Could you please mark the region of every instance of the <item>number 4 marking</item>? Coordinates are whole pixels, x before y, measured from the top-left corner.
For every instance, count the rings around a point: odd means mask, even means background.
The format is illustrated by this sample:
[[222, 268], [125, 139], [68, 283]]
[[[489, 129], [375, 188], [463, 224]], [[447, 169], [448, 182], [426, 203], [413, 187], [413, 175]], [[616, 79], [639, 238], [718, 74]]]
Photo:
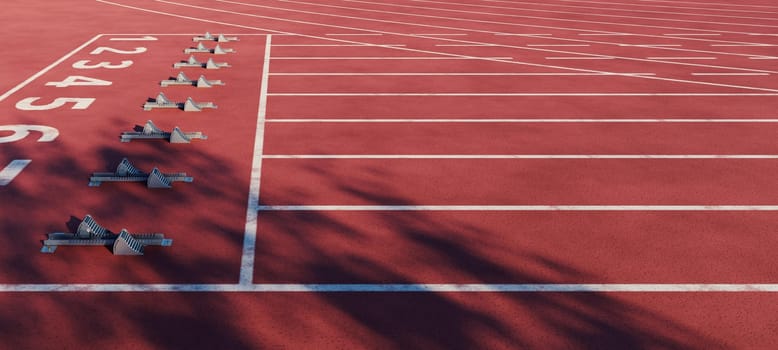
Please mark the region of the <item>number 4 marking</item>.
[[9, 184], [17, 176], [18, 176], [31, 161], [32, 160], [24, 159], [20, 160], [18, 159], [10, 162], [4, 169], [0, 170], [0, 186], [5, 186]]
[[112, 85], [112, 82], [89, 77], [81, 76], [69, 76], [62, 81], [58, 82], [48, 82], [44, 85], [49, 86], [54, 86], [59, 88], [73, 86], [108, 86]]

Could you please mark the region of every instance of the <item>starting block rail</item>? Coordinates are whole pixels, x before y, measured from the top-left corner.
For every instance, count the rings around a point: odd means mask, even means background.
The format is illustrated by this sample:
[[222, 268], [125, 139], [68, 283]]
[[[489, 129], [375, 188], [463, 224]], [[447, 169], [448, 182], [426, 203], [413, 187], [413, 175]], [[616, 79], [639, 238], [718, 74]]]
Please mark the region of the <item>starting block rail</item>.
[[179, 73], [175, 78], [161, 81], [160, 84], [162, 87], [166, 87], [174, 85], [193, 86], [200, 88], [209, 88], [213, 86], [222, 85], [226, 85], [220, 80], [210, 80], [206, 79], [204, 75], [200, 75], [199, 79], [193, 80], [188, 78], [183, 72], [179, 72]]
[[212, 102], [204, 102], [200, 103], [196, 102], [190, 97], [183, 103], [175, 102], [170, 101], [161, 91], [153, 101], [146, 102], [143, 107], [145, 111], [149, 111], [153, 109], [180, 109], [189, 112], [199, 112], [206, 108], [215, 109], [218, 107]]
[[84, 225], [100, 227], [90, 215], [86, 215], [84, 219], [80, 225], [77, 233], [67, 233], [57, 232], [48, 234], [47, 239], [43, 240], [42, 253], [54, 253], [58, 246], [111, 246], [114, 255], [143, 255], [143, 248], [146, 246], [172, 246], [173, 240], [167, 238], [161, 233], [129, 233], [126, 229], [122, 229], [118, 234], [105, 230], [100, 235], [94, 234], [85, 236], [83, 230]]
[[208, 137], [201, 132], [182, 132], [179, 127], [175, 126], [172, 132], [166, 132], [155, 126], [151, 120], [148, 120], [145, 125], [142, 132], [124, 132], [121, 136], [121, 142], [130, 142], [133, 140], [145, 140], [160, 139], [167, 140], [171, 143], [190, 143], [191, 140], [198, 139], [204, 140]]
[[128, 162], [127, 158], [123, 158], [115, 173], [101, 172], [94, 172], [90, 178], [89, 187], [99, 187], [104, 182], [146, 182], [148, 188], [172, 188], [172, 182], [185, 182], [189, 183], [193, 182], [193, 178], [182, 172], [176, 173], [162, 173], [157, 167], [153, 168], [152, 172], [147, 174], [139, 171], [128, 173], [122, 170], [130, 167], [135, 168]]
[[192, 67], [210, 69], [217, 69], [231, 67], [228, 63], [224, 62], [218, 63], [214, 61], [211, 57], [204, 63], [199, 62], [194, 56], [190, 56], [186, 61], [182, 61], [174, 64], [173, 67], [178, 68]]

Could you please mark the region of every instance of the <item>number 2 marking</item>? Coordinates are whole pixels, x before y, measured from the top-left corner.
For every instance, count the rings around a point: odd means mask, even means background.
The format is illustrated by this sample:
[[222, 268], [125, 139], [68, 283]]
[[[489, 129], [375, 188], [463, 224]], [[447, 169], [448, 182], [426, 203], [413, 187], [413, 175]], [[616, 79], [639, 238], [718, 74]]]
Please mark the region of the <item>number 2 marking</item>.
[[133, 50], [131, 51], [121, 50], [109, 47], [98, 47], [89, 54], [94, 55], [98, 55], [104, 52], [110, 52], [120, 54], [139, 54], [147, 51], [148, 50], [144, 47], [137, 47]]

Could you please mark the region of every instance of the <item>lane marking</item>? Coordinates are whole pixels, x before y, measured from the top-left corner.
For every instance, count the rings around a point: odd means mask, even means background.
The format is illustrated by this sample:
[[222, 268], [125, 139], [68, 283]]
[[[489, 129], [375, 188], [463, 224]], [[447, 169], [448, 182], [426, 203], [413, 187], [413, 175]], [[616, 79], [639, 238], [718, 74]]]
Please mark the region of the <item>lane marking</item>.
[[610, 60], [616, 58], [614, 57], [607, 57], [603, 56], [599, 57], [593, 56], [574, 56], [572, 57], [545, 57], [545, 59], [550, 60]]
[[317, 119], [309, 118], [291, 118], [287, 119], [267, 119], [266, 122], [279, 123], [778, 123], [778, 119], [672, 119], [609, 119], [605, 118], [601, 119], [491, 119], [411, 119], [405, 118], [385, 119], [366, 119], [362, 118], [348, 119], [324, 118]]
[[324, 35], [327, 36], [380, 36], [384, 34], [378, 33], [328, 33]]
[[714, 60], [718, 59], [716, 57], [702, 56], [695, 57], [689, 56], [681, 56], [677, 57], [646, 57], [646, 59], [653, 60]]
[[501, 33], [497, 32], [499, 33], [495, 33], [492, 35], [499, 36], [530, 36], [528, 37], [537, 36], [553, 36], [553, 34], [537, 33], [538, 34], [532, 33]]
[[376, 57], [372, 56], [358, 57], [334, 56], [303, 57], [296, 57], [282, 56], [280, 57], [272, 57], [273, 60], [480, 60], [484, 59], [489, 60], [511, 60], [513, 57], [481, 57], [475, 56], [469, 57], [447, 56], [392, 56]]
[[659, 96], [680, 97], [721, 97], [732, 96], [771, 97], [778, 96], [778, 93], [269, 93], [268, 96], [328, 96], [332, 97], [339, 96], [372, 96], [381, 97], [385, 96], [389, 97], [398, 96], [444, 96], [461, 97], [496, 96], [513, 96], [536, 97], [548, 96], [551, 97], [598, 97], [602, 96], [613, 97], [655, 97]]
[[48, 72], [83, 49], [90, 45], [97, 40], [103, 36], [103, 34], [98, 34], [80, 46], [65, 55], [53, 63], [38, 72], [8, 91], [1, 95], [0, 96], [0, 103], [14, 93], [20, 90], [35, 80]]
[[[370, 45], [360, 44], [275, 44], [274, 47], [374, 47]], [[408, 45], [403, 44], [381, 44], [384, 46], [395, 46], [404, 47]]]
[[440, 47], [485, 47], [494, 46], [496, 45], [488, 44], [435, 44], [435, 46]]
[[778, 211], [778, 205], [263, 205], [259, 207], [259, 211]]
[[214, 292], [218, 293], [231, 292], [278, 293], [326, 293], [355, 292], [368, 293], [372, 292], [387, 293], [496, 293], [659, 293], [706, 293], [727, 292], [731, 293], [778, 292], [778, 284], [747, 283], [743, 284], [719, 283], [692, 283], [670, 284], [657, 283], [595, 284], [546, 284], [540, 283], [516, 284], [380, 284], [355, 283], [351, 284], [170, 284], [0, 284], [0, 293], [68, 293], [135, 292], [184, 292], [201, 293]]
[[525, 46], [532, 47], [589, 47], [592, 45], [588, 44], [528, 44]]
[[591, 154], [587, 155], [573, 154], [507, 154], [495, 155], [473, 154], [423, 154], [419, 155], [399, 154], [396, 155], [386, 154], [302, 154], [300, 155], [264, 155], [264, 159], [778, 159], [778, 155], [761, 155], [757, 154], [751, 155], [696, 155], [648, 154], [644, 155], [640, 154]]
[[662, 35], [669, 36], [719, 36], [722, 34], [716, 33], [670, 33], [668, 34], [664, 34]]
[[[627, 72], [621, 73], [547, 73], [514, 73], [510, 72], [492, 73], [469, 73], [459, 72], [445, 73], [423, 72], [413, 73], [415, 72], [388, 72], [357, 73], [309, 72], [289, 72], [287, 73], [270, 73], [271, 76], [613, 76], [636, 75], [655, 75], [655, 73], [631, 73]], [[766, 75], [768, 73], [757, 73]]]
[[692, 75], [699, 76], [766, 76], [770, 74], [766, 73], [742, 73], [720, 72], [694, 72], [696, 73], [691, 73]]
[[6, 186], [12, 182], [25, 168], [25, 167], [31, 163], [31, 160], [27, 159], [16, 159], [12, 161], [0, 171], [0, 186]]
[[[209, 23], [214, 23], [233, 26], [237, 27], [284, 34], [294, 34], [287, 32], [223, 22], [214, 21], [201, 18], [179, 15], [167, 12], [156, 11], [142, 8], [115, 3], [105, 0], [96, 0], [96, 1], [107, 4], [151, 13], [155, 13], [173, 17], [182, 18]], [[332, 25], [312, 22], [292, 20], [280, 18], [248, 14], [239, 12], [222, 10], [161, 0], [155, 0], [158, 2], [216, 12], [227, 13], [258, 18], [265, 18], [284, 21], [294, 23], [333, 27], [343, 27]], [[772, 89], [768, 89], [746, 86], [736, 86], [725, 84], [675, 79], [656, 77], [634, 76], [641, 78], [670, 81], [693, 84], [740, 88], [743, 89], [767, 91], [777, 91]], [[599, 72], [601, 71], [576, 68], [535, 64], [527, 62], [511, 61], [504, 61], [494, 60], [499, 62], [532, 66], [542, 66], [548, 68], [553, 68], [578, 71]], [[417, 52], [423, 52], [449, 56], [464, 56], [449, 53], [403, 48], [393, 48], [399, 50], [403, 50]], [[668, 61], [661, 63], [666, 63], [683, 65], [704, 66], [702, 65]], [[462, 43], [478, 43], [459, 40], [441, 38], [437, 40], [445, 40], [456, 41]], [[404, 36], [409, 36], [408, 34], [400, 33], [395, 33], [382, 31], [381, 33]], [[303, 37], [326, 39], [321, 37], [310, 35], [296, 34]], [[524, 48], [517, 46], [509, 46], [503, 45], [504, 47], [519, 48]], [[248, 6], [260, 6], [251, 4], [237, 3]], [[361, 29], [362, 31], [375, 32], [375, 30]], [[624, 58], [641, 61], [643, 59], [630, 58]], [[217, 1], [229, 3], [236, 3], [222, 0]], [[525, 48], [533, 50], [544, 50], [540, 49]], [[344, 39], [339, 41], [346, 42]], [[377, 47], [382, 46], [373, 44]]]
[[246, 221], [239, 279], [239, 285], [250, 285], [253, 280], [255, 258], [259, 200], [264, 141], [268, 79], [272, 35], [267, 35], [263, 60], [261, 78], [261, 84], [257, 117], [257, 121], [253, 153], [252, 168], [250, 178], [250, 184], [246, 217]]

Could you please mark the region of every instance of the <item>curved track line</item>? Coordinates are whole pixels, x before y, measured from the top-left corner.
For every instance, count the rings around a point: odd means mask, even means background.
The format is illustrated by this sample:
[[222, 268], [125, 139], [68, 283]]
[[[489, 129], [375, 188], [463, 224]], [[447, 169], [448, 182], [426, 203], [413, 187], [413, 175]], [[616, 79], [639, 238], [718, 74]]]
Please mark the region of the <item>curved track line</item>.
[[[778, 90], [774, 89], [737, 85], [713, 83], [683, 79], [676, 79], [653, 76], [636, 75], [568, 67], [538, 64], [526, 62], [501, 60], [454, 54], [437, 51], [421, 50], [402, 47], [379, 45], [362, 43], [367, 45], [414, 52], [457, 57], [461, 57], [513, 64], [586, 72], [619, 75], [621, 76], [691, 84], [750, 90], [773, 92], [778, 92]], [[332, 25], [306, 21], [292, 20], [274, 17], [249, 14], [239, 12], [216, 9], [161, 0], [155, 0], [158, 2], [185, 7], [250, 17], [270, 19], [294, 23], [337, 28], [409, 37], [450, 41], [462, 43], [481, 43], [477, 42], [437, 37], [428, 37], [419, 35], [399, 33]], [[581, 53], [502, 45], [494, 45], [504, 47], [515, 48], [523, 50], [576, 54]], [[667, 61], [657, 61], [613, 56], [629, 60], [666, 63], [684, 65], [683, 63]], [[687, 65], [740, 70], [747, 70], [738, 68], [688, 64]], [[296, 34], [300, 36], [328, 40], [336, 40], [331, 38], [310, 35]], [[290, 33], [266, 29], [262, 30], [286, 34]], [[747, 69], [751, 71], [773, 73], [778, 72], [755, 70]], [[104, 3], [118, 5], [104, 0], [95, 0]], [[354, 41], [337, 40], [342, 42], [359, 43]], [[156, 13], [161, 12], [151, 10]], [[134, 9], [146, 10], [140, 8]]]

